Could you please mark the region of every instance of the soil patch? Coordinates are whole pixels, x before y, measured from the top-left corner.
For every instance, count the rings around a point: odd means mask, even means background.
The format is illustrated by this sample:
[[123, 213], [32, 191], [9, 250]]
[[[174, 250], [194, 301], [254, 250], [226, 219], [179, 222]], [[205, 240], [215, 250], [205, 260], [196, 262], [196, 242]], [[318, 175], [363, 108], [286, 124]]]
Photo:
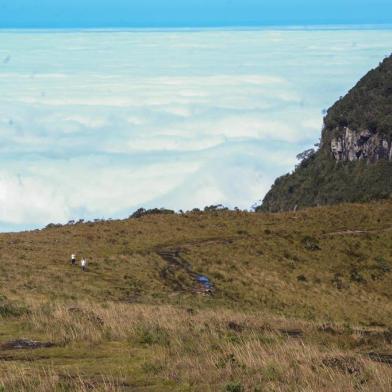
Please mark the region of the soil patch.
[[[181, 249], [177, 248], [173, 249], [157, 250], [157, 254], [167, 263], [167, 266], [161, 270], [160, 275], [163, 280], [175, 291], [185, 291], [208, 295], [214, 294], [214, 286], [210, 279], [207, 276], [194, 272], [190, 263], [186, 260], [185, 260], [181, 254]], [[187, 283], [176, 278], [176, 272], [180, 271], [185, 272], [193, 283], [191, 286]]]
[[35, 341], [27, 339], [16, 339], [18, 340], [14, 340], [6, 342], [0, 345], [0, 349], [3, 350], [12, 350], [27, 349], [31, 349], [46, 348], [53, 347], [55, 344], [51, 342], [43, 342]]

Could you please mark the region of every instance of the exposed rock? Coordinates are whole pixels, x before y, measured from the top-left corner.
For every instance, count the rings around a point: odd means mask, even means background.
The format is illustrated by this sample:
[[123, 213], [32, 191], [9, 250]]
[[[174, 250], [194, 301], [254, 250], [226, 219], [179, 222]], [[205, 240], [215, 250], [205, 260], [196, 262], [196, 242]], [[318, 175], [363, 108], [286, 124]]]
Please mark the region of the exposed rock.
[[369, 352], [371, 353], [368, 353], [368, 357], [373, 361], [390, 365], [392, 365], [392, 354], [385, 354], [373, 352]]
[[35, 341], [27, 339], [16, 339], [18, 340], [13, 340], [2, 344], [0, 345], [0, 349], [4, 350], [21, 349], [29, 349], [48, 348], [54, 346], [54, 343], [50, 342], [43, 342]]
[[245, 327], [242, 325], [234, 321], [230, 321], [228, 324], [228, 328], [236, 332], [241, 332], [243, 331]]
[[330, 368], [340, 371], [347, 374], [360, 374], [363, 370], [362, 365], [357, 359], [350, 357], [329, 357], [331, 358], [326, 358], [322, 360], [323, 365]]
[[361, 202], [391, 198], [392, 192], [392, 54], [376, 68], [367, 73], [345, 96], [340, 98], [328, 111], [324, 119], [324, 125], [317, 151], [307, 150], [296, 157], [300, 160], [294, 171], [278, 178], [264, 198], [261, 206], [256, 211], [276, 212], [281, 211], [296, 211], [303, 208], [329, 204]]
[[304, 335], [303, 331], [299, 329], [280, 329], [279, 332], [282, 333], [282, 334], [292, 338], [302, 338]]
[[392, 147], [386, 138], [377, 133], [373, 133], [368, 130], [358, 132], [345, 127], [342, 133], [340, 132], [341, 136], [332, 138], [330, 145], [331, 147], [331, 151], [336, 161], [355, 161], [363, 159], [373, 163], [381, 159], [388, 160], [392, 160]]

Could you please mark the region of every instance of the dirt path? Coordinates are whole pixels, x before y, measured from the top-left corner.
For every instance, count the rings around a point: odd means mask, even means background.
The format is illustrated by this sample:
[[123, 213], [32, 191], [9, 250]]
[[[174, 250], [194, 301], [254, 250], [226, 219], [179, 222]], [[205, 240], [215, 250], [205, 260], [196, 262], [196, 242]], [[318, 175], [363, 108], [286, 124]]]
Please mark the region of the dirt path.
[[175, 243], [171, 242], [164, 243], [156, 246], [151, 249], [157, 253], [162, 252], [167, 252], [165, 251], [171, 252], [175, 250], [181, 251], [188, 246], [215, 244], [230, 244], [237, 240], [244, 239], [242, 238], [247, 238], [250, 236], [242, 236], [236, 235], [238, 236], [222, 237], [212, 237], [202, 238], [191, 240], [186, 240], [182, 242]]
[[[167, 263], [167, 266], [161, 270], [160, 275], [163, 280], [175, 291], [186, 292], [190, 292], [208, 295], [213, 294], [214, 290], [213, 284], [207, 276], [194, 272], [190, 263], [181, 256], [181, 251], [180, 247], [175, 249], [159, 249], [155, 252]], [[180, 271], [185, 272], [192, 283], [178, 279], [177, 275], [175, 274]]]
[[322, 236], [329, 236], [348, 235], [352, 235], [371, 234], [383, 232], [392, 231], [392, 227], [388, 227], [388, 228], [379, 229], [363, 230], [348, 230], [333, 232], [327, 233]]
[[[190, 292], [207, 295], [211, 295], [215, 292], [215, 288], [210, 278], [202, 274], [197, 273], [193, 270], [192, 266], [181, 254], [187, 246], [215, 244], [222, 244], [227, 245], [232, 243], [236, 240], [244, 238], [242, 236], [233, 236], [229, 237], [211, 237], [185, 241], [177, 244], [170, 243], [162, 244], [153, 248], [153, 251], [161, 257], [168, 265], [160, 271], [160, 276], [174, 291], [183, 292]], [[177, 278], [176, 273], [181, 271], [185, 272], [192, 284]]]

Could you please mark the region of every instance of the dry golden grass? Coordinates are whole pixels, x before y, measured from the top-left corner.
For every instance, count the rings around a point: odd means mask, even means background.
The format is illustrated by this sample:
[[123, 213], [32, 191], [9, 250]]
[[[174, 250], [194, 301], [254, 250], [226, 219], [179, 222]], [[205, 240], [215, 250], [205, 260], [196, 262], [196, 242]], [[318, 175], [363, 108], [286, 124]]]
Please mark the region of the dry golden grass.
[[[365, 205], [343, 205], [275, 215], [228, 212], [145, 217], [141, 219], [71, 225], [39, 231], [0, 235], [0, 391], [47, 391], [124, 390], [173, 391], [392, 391], [392, 367], [386, 363], [374, 362], [377, 356], [368, 353], [392, 354], [392, 201]], [[190, 264], [195, 272], [207, 275], [214, 282], [215, 292], [211, 297], [195, 293], [195, 281], [186, 269], [177, 265], [171, 266], [158, 254], [163, 251], [178, 253], [179, 260]], [[1, 348], [1, 343], [20, 338], [56, 343], [54, 347], [37, 349], [13, 350]], [[68, 257], [73, 252], [90, 259], [89, 271], [84, 273], [69, 264]]]
[[96, 391], [121, 391], [120, 386], [116, 380], [104, 376], [93, 381], [83, 379], [83, 376], [79, 374], [59, 374], [52, 369], [48, 368], [36, 369], [31, 369], [22, 367], [15, 365], [11, 365], [2, 370], [0, 385], [5, 391], [28, 392], [35, 390], [46, 392], [52, 392], [58, 390], [66, 390], [79, 392]]
[[[152, 305], [107, 303], [100, 305], [87, 302], [81, 303], [30, 304], [30, 312], [21, 317], [22, 330], [31, 337], [53, 341], [58, 347], [9, 354], [12, 360], [3, 352], [0, 381], [6, 391], [35, 389], [44, 391], [57, 390], [105, 390], [110, 391], [138, 389], [177, 390], [206, 390], [329, 391], [339, 390], [350, 391], [389, 391], [392, 387], [392, 368], [383, 364], [373, 363], [366, 355], [367, 344], [359, 342], [362, 330], [348, 330], [342, 325], [328, 325], [328, 329], [314, 322], [296, 321], [261, 314], [207, 309], [198, 311], [167, 305], [156, 306]], [[93, 363], [85, 364], [86, 354], [80, 355], [80, 347], [88, 350]], [[134, 367], [127, 362], [135, 356], [139, 366]], [[301, 335], [296, 337], [289, 336], [290, 331], [300, 331]], [[115, 343], [122, 348], [114, 350], [107, 342]], [[105, 363], [105, 374], [98, 362], [103, 359]], [[347, 341], [352, 341], [353, 348], [344, 347]], [[155, 380], [150, 386], [146, 380]], [[384, 348], [391, 345], [384, 341]], [[101, 346], [105, 348], [103, 358]]]

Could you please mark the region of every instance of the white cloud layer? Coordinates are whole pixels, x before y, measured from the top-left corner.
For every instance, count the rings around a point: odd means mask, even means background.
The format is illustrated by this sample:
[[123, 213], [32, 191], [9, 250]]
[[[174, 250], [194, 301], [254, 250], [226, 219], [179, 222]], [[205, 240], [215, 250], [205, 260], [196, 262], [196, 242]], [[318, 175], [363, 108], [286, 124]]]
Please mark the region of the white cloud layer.
[[317, 142], [322, 124], [321, 112], [347, 91], [360, 77], [389, 53], [392, 31], [378, 30], [294, 31], [235, 31], [53, 33], [49, 32], [0, 32], [0, 230], [9, 230], [38, 227], [51, 222], [65, 222], [70, 219], [126, 216], [139, 206], [185, 209], [216, 203], [247, 208], [263, 197], [276, 177], [292, 169], [297, 153]]

